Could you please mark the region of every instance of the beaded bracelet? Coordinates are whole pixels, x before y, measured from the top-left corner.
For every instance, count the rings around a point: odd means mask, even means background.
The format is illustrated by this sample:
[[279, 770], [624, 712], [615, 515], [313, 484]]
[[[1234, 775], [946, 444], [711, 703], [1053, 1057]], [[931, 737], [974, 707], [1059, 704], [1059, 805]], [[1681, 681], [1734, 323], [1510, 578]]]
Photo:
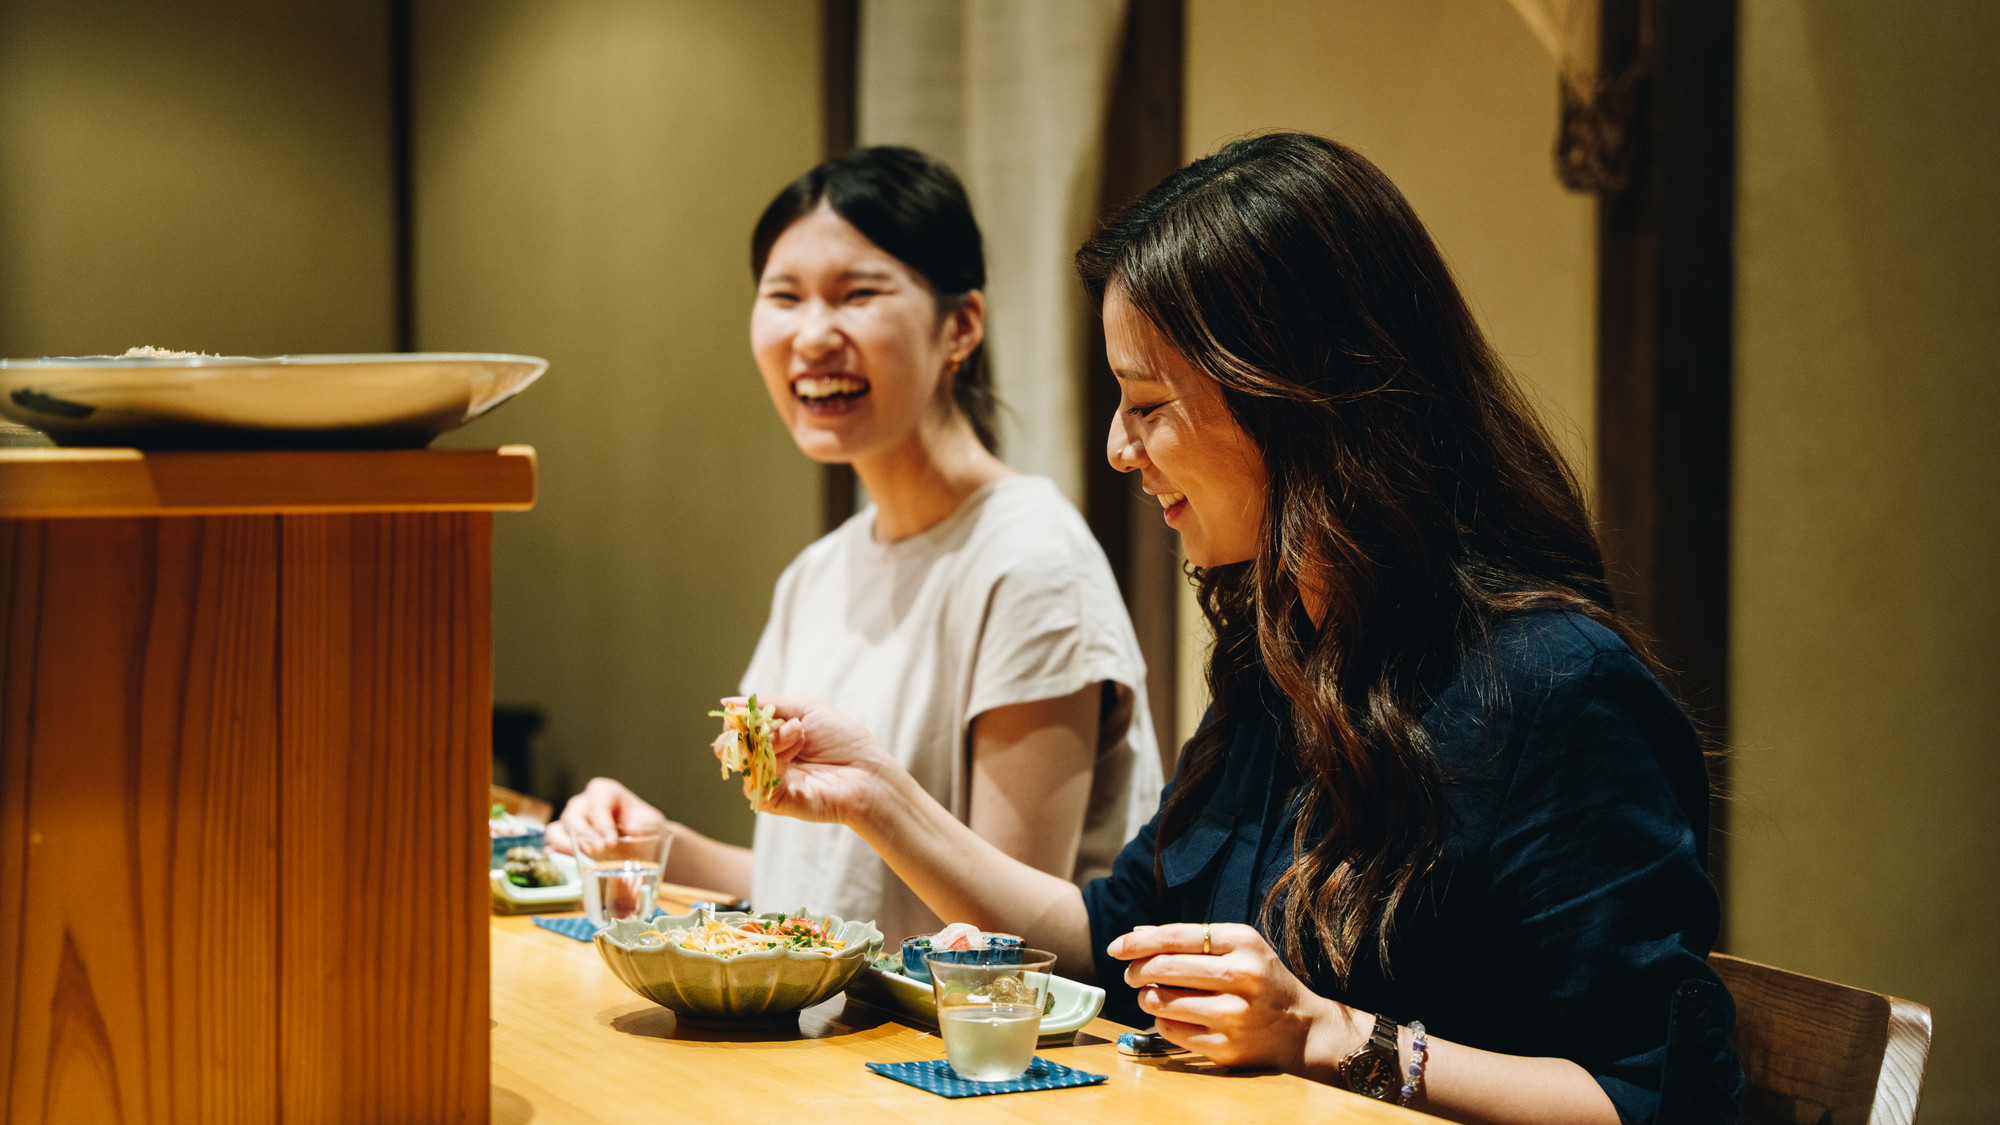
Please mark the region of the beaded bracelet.
[[1407, 1067], [1407, 1081], [1402, 1085], [1399, 1094], [1398, 1105], [1409, 1106], [1421, 1088], [1427, 1055], [1427, 1033], [1424, 1024], [1418, 1021], [1411, 1021], [1408, 1026], [1412, 1034], [1410, 1061]]

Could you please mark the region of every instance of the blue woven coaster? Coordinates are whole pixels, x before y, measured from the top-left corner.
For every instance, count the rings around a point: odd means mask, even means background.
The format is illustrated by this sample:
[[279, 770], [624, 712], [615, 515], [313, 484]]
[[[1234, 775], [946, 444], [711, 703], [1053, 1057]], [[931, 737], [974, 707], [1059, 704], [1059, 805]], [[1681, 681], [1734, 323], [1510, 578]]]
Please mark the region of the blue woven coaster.
[[584, 942], [591, 942], [597, 929], [591, 919], [583, 916], [549, 918], [536, 915], [532, 920], [536, 926], [560, 935]]
[[1069, 1068], [1036, 1055], [1022, 1077], [1006, 1081], [976, 1082], [960, 1079], [945, 1060], [930, 1060], [896, 1063], [865, 1063], [867, 1069], [883, 1076], [950, 1098], [1093, 1085], [1105, 1082], [1107, 1076]]

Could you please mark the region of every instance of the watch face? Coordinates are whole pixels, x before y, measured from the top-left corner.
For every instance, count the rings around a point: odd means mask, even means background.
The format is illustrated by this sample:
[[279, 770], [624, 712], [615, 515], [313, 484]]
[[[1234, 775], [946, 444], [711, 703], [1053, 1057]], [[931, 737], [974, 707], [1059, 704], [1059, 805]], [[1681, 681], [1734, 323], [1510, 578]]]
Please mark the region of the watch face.
[[1382, 1099], [1398, 1089], [1399, 1076], [1394, 1058], [1378, 1051], [1364, 1051], [1348, 1058], [1343, 1065], [1343, 1075], [1350, 1090], [1368, 1097]]

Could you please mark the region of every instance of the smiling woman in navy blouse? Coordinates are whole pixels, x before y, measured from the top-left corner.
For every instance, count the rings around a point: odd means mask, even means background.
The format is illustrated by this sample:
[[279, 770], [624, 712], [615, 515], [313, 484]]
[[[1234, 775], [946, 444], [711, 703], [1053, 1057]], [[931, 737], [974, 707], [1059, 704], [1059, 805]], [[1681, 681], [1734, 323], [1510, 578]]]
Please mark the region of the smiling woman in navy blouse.
[[942, 916], [1024, 934], [1109, 991], [1108, 1012], [1228, 1065], [1283, 1069], [1460, 1120], [1494, 1122], [1733, 1121], [1741, 1072], [1727, 1042], [1734, 1005], [1704, 961], [1718, 928], [1718, 900], [1703, 868], [1707, 780], [1698, 738], [1611, 604], [1596, 543], [1575, 482], [1474, 323], [1439, 254], [1402, 196], [1370, 163], [1331, 140], [1286, 133], [1239, 141], [1172, 176], [1109, 223], [1078, 253], [1079, 270], [1103, 309], [1109, 357], [1122, 394], [1106, 454], [1158, 500], [1183, 543], [1215, 641], [1206, 675], [1213, 701], [1151, 823], [1123, 849], [1110, 874], [1079, 889], [1006, 859], [923, 795], [860, 727], [815, 700], [779, 699], [784, 776], [769, 811], [851, 826]]

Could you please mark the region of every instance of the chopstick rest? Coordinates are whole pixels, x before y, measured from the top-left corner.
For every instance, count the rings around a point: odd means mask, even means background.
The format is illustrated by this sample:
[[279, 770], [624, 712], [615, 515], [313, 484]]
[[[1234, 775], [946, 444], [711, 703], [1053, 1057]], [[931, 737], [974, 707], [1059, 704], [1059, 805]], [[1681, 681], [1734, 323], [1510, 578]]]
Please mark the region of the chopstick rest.
[[1187, 1048], [1177, 1045], [1155, 1032], [1127, 1032], [1119, 1035], [1116, 1045], [1118, 1051], [1124, 1055], [1141, 1058], [1163, 1058], [1189, 1054]]
[[1069, 1068], [1036, 1055], [1022, 1076], [1010, 1080], [990, 1082], [974, 1082], [959, 1078], [946, 1060], [938, 1059], [896, 1063], [865, 1063], [868, 1070], [900, 1082], [949, 1098], [1094, 1085], [1106, 1082], [1107, 1076]]

